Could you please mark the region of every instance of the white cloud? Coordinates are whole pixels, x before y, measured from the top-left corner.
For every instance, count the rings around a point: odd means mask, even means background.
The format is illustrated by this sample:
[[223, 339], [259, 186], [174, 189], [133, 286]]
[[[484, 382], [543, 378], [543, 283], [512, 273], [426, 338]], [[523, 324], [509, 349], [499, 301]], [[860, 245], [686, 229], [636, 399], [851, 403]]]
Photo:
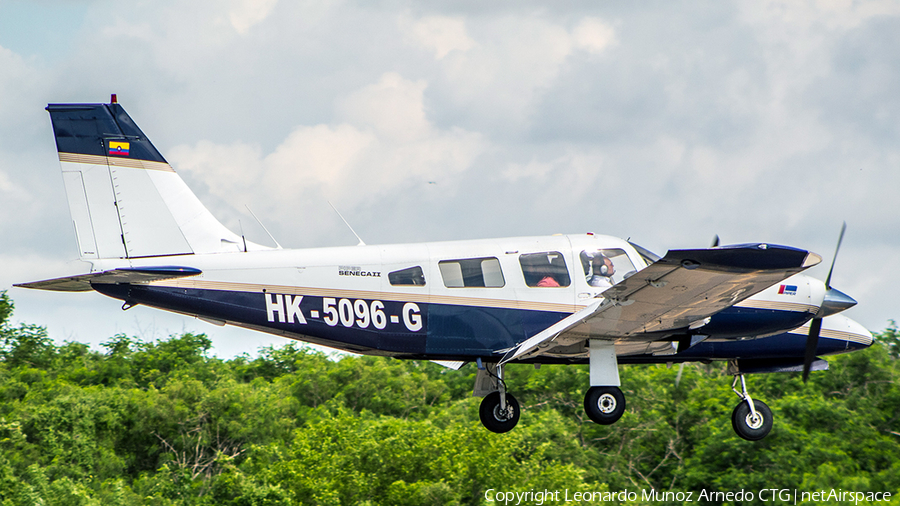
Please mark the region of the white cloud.
[[583, 19], [574, 29], [572, 34], [575, 44], [580, 48], [594, 54], [600, 54], [608, 47], [616, 43], [615, 31], [612, 27], [601, 19], [592, 17], [588, 17]]
[[452, 51], [466, 52], [476, 46], [475, 42], [468, 36], [464, 19], [460, 17], [434, 16], [427, 16], [412, 22], [403, 17], [399, 24], [402, 30], [406, 31], [409, 39], [433, 51], [437, 60], [442, 59]]
[[467, 33], [473, 42], [472, 50], [447, 52], [438, 63], [441, 80], [439, 84], [440, 94], [456, 108], [468, 110], [465, 114], [475, 117], [478, 128], [493, 129], [504, 128], [512, 132], [520, 132], [531, 124], [530, 117], [543, 95], [553, 88], [569, 58], [576, 52], [583, 51], [592, 54], [602, 54], [615, 44], [616, 33], [613, 27], [598, 17], [584, 17], [570, 29], [566, 23], [534, 13], [517, 13], [483, 18], [475, 18], [466, 24]]
[[755, 21], [771, 25], [789, 25], [795, 28], [823, 30], [848, 30], [859, 26], [866, 21], [876, 17], [900, 15], [900, 4], [893, 0], [808, 0], [802, 1], [780, 0], [766, 0], [762, 1], [739, 2], [743, 15]]
[[[41, 81], [39, 72], [35, 69], [34, 62], [23, 58], [15, 52], [0, 46], [0, 98], [0, 115], [7, 115], [11, 120], [26, 112], [26, 107], [30, 105], [34, 93], [44, 89], [44, 85]], [[9, 129], [19, 129], [19, 126], [11, 126], [8, 122], [0, 126], [0, 132]]]
[[242, 35], [246, 34], [250, 28], [266, 19], [269, 15], [276, 4], [278, 0], [236, 0], [232, 4], [228, 17], [231, 24], [238, 33]]
[[305, 215], [308, 202], [323, 195], [354, 206], [366, 201], [386, 196], [411, 183], [445, 178], [468, 168], [485, 146], [480, 135], [458, 129], [440, 130], [433, 127], [426, 118], [422, 94], [424, 83], [405, 80], [397, 74], [387, 73], [377, 82], [350, 94], [337, 107], [345, 121], [335, 125], [298, 126], [270, 153], [264, 154], [258, 146], [237, 143], [225, 145], [204, 141], [191, 145], [181, 145], [170, 151], [170, 158], [178, 169], [201, 175], [213, 194], [234, 203], [235, 197], [250, 202], [263, 202], [266, 209], [280, 215]]
[[[4, 171], [0, 170], [0, 192], [12, 194], [21, 192], [23, 190], [13, 183]], [[5, 197], [9, 199], [9, 196]]]
[[371, 128], [383, 138], [401, 142], [417, 140], [431, 133], [431, 127], [427, 119], [424, 104], [424, 91], [427, 85], [423, 80], [413, 82], [403, 79], [398, 73], [385, 73], [379, 81], [354, 92], [339, 102], [338, 109], [340, 117], [350, 123]]

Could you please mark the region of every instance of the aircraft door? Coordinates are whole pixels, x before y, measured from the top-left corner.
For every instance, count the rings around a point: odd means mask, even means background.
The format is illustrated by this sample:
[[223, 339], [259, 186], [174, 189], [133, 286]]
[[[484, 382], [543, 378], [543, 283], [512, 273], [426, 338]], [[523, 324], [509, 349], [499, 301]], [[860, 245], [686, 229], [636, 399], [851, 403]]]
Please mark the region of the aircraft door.
[[509, 267], [518, 271], [515, 294], [518, 306], [529, 311], [523, 312], [523, 329], [524, 337], [529, 337], [575, 311], [574, 301], [575, 287], [575, 277], [579, 276], [578, 267], [571, 255], [571, 246], [564, 237], [550, 242], [530, 245], [527, 249], [521, 248], [515, 254], [514, 265]]

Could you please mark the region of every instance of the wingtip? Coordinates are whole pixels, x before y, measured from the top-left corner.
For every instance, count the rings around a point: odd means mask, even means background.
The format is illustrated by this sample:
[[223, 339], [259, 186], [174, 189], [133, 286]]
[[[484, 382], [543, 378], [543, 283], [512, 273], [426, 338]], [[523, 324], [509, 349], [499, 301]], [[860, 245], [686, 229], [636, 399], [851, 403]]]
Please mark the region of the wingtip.
[[802, 265], [803, 268], [807, 268], [819, 264], [822, 260], [821, 256], [813, 252], [809, 252], [804, 261]]

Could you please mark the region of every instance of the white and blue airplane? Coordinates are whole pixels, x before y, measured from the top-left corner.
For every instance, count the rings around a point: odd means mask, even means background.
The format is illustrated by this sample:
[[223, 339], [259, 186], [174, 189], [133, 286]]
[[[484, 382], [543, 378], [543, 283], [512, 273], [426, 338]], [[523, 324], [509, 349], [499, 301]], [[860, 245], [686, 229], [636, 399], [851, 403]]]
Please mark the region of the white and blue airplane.
[[613, 424], [626, 410], [617, 365], [726, 361], [740, 400], [732, 415], [733, 429], [746, 440], [765, 438], [772, 426], [772, 412], [763, 402], [749, 396], [744, 378], [747, 373], [803, 371], [826, 369], [828, 364], [817, 356], [860, 350], [872, 345], [872, 334], [840, 313], [857, 302], [829, 285], [800, 273], [821, 261], [820, 255], [800, 249], [763, 243], [668, 251], [662, 258], [629, 241], [594, 234], [290, 250], [262, 246], [226, 229], [200, 202], [113, 96], [110, 104], [52, 104], [48, 106], [81, 260], [90, 263], [90, 272], [16, 286], [57, 291], [95, 291], [123, 301], [123, 310], [139, 304], [195, 317], [213, 324], [239, 326], [350, 352], [406, 359], [428, 359], [456, 369], [471, 361], [479, 366], [473, 394], [483, 398], [479, 417], [486, 428], [498, 434], [513, 429], [521, 408], [504, 381], [504, 368], [511, 364], [589, 364], [590, 382], [583, 405], [587, 415], [598, 424]]

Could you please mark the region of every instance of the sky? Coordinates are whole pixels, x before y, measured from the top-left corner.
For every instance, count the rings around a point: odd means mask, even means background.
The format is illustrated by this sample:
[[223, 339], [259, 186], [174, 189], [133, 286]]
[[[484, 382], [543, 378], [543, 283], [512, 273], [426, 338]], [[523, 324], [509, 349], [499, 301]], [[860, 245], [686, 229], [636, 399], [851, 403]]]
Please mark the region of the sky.
[[149, 340], [187, 331], [208, 333], [218, 356], [229, 357], [284, 343], [283, 338], [203, 322], [139, 306], [123, 312], [121, 302], [93, 293], [54, 293], [15, 288], [12, 284], [86, 272], [89, 266], [78, 259], [46, 104], [70, 102], [108, 102], [112, 93], [204, 203], [228, 227], [259, 243], [273, 244], [246, 208], [250, 207], [283, 247], [351, 246], [358, 241], [329, 206], [330, 201], [368, 244], [379, 244], [592, 232], [628, 238], [660, 255], [669, 249], [707, 247], [717, 234], [723, 243], [766, 242], [811, 249], [826, 259], [809, 273], [826, 278], [842, 221], [849, 225], [831, 283], [860, 302], [845, 314], [876, 332], [900, 317], [900, 214], [895, 203], [900, 183], [900, 8], [897, 1], [653, 1], [472, 2], [219, 0], [155, 1], [0, 0], [0, 269], [0, 285], [17, 305], [13, 321], [44, 325], [55, 340], [85, 342], [97, 347], [118, 332]]

